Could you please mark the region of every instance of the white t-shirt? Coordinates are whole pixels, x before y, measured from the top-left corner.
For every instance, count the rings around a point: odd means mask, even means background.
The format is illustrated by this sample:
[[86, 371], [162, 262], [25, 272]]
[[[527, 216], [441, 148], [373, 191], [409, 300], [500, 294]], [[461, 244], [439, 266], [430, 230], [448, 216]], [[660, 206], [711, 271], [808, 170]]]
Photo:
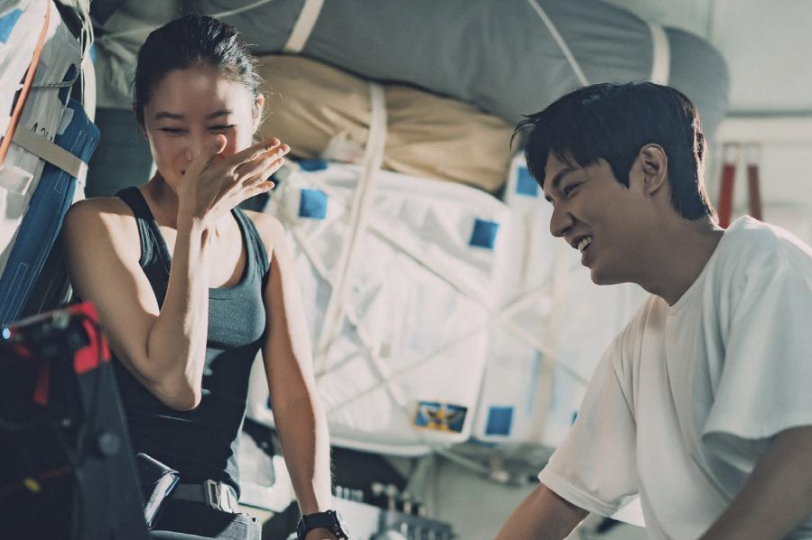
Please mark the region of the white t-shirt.
[[[744, 217], [727, 229], [701, 274], [673, 307], [652, 295], [607, 350], [592, 379], [573, 428], [539, 476], [540, 481], [572, 504], [601, 515], [612, 515], [639, 496], [648, 533], [651, 539], [694, 540], [706, 531], [736, 496], [774, 436], [787, 428], [812, 425], [812, 250], [787, 232]], [[789, 538], [812, 540], [812, 516]]]

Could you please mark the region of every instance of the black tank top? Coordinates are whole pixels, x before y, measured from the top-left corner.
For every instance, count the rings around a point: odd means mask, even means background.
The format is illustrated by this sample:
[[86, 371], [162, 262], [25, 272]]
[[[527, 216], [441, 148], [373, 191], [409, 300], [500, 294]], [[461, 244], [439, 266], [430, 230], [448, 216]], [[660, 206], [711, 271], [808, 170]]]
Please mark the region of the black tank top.
[[[237, 460], [239, 435], [244, 418], [250, 369], [265, 336], [266, 316], [262, 294], [270, 271], [268, 256], [262, 241], [251, 220], [236, 207], [232, 212], [239, 225], [246, 254], [246, 264], [239, 283], [231, 288], [209, 288], [209, 323], [201, 403], [192, 411], [177, 411], [164, 404], [151, 393], [114, 357], [113, 362], [134, 450], [146, 453], [180, 472], [182, 482], [196, 482], [212, 479], [227, 482], [239, 492]], [[146, 201], [137, 187], [121, 190], [117, 195], [135, 212], [141, 246], [140, 265], [152, 286], [159, 306], [163, 304], [168, 283], [171, 256]]]

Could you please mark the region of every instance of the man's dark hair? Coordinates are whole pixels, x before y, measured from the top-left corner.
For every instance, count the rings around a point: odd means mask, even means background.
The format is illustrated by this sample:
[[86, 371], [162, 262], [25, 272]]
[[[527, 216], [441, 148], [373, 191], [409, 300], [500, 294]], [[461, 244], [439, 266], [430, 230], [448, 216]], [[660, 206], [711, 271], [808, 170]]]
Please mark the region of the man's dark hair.
[[144, 108], [151, 98], [153, 89], [170, 71], [180, 70], [199, 65], [217, 68], [226, 77], [245, 86], [256, 97], [259, 93], [259, 87], [261, 80], [256, 70], [256, 62], [243, 39], [234, 27], [211, 17], [200, 15], [187, 15], [170, 22], [150, 34], [139, 50], [134, 80], [134, 98], [133, 107], [139, 124], [144, 126]]
[[607, 83], [593, 85], [576, 90], [562, 97], [542, 111], [529, 116], [517, 126], [516, 133], [528, 128], [525, 153], [530, 172], [543, 188], [545, 166], [550, 153], [567, 165], [584, 167], [594, 164], [601, 158], [607, 161], [618, 181], [628, 187], [630, 170], [642, 147], [650, 143], [659, 144], [668, 156], [668, 173], [672, 205], [680, 216], [689, 220], [715, 215], [708, 198], [704, 182], [704, 164], [705, 142], [698, 113], [691, 101], [683, 94], [672, 88], [647, 82], [622, 84]]

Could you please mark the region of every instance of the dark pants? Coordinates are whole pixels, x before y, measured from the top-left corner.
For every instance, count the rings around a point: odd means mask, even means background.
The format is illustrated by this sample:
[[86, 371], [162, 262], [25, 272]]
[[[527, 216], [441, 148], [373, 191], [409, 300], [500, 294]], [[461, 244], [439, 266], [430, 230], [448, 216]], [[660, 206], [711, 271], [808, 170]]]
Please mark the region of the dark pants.
[[205, 539], [230, 540], [261, 540], [262, 530], [261, 524], [254, 518], [244, 514], [234, 514], [213, 509], [201, 503], [178, 500], [166, 499], [164, 503], [157, 521], [150, 534], [150, 539], [171, 540], [201, 540]]

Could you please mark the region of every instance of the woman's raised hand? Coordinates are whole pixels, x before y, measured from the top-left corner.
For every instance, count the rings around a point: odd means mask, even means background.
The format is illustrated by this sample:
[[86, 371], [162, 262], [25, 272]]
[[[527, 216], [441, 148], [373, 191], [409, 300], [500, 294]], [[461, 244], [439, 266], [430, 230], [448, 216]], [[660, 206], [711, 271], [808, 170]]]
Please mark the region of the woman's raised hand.
[[226, 137], [219, 134], [198, 156], [194, 157], [186, 171], [178, 190], [178, 219], [192, 219], [207, 228], [245, 199], [269, 191], [275, 184], [268, 178], [284, 164], [284, 156], [290, 149], [275, 138], [268, 138], [225, 159], [220, 155], [226, 145]]

